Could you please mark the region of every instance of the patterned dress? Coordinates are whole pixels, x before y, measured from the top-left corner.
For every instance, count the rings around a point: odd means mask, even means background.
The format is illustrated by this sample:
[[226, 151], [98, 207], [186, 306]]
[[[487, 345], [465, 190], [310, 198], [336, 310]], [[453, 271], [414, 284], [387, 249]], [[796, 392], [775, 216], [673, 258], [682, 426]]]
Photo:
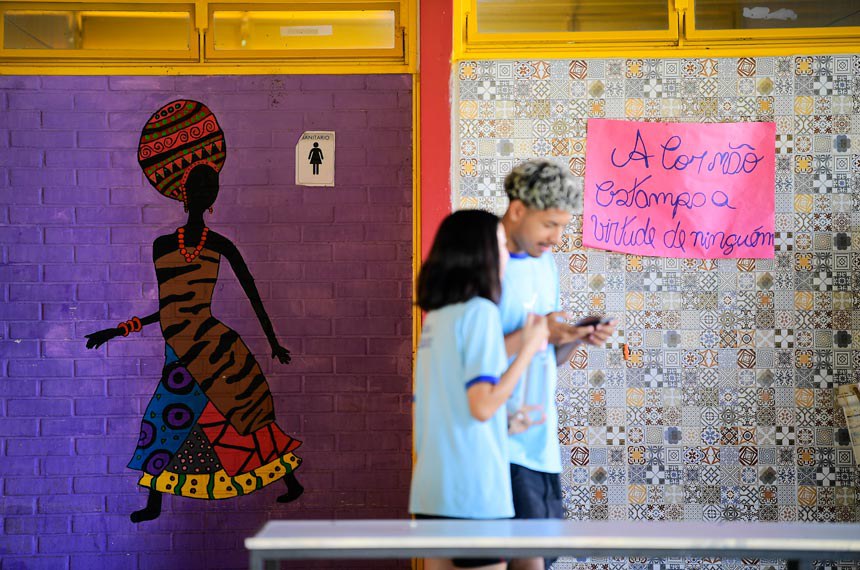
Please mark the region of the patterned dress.
[[155, 260], [159, 292], [160, 323], [166, 344], [166, 359], [161, 380], [141, 422], [140, 439], [129, 467], [143, 472], [138, 484], [144, 487], [166, 493], [201, 499], [221, 499], [248, 494], [284, 477], [299, 466], [301, 459], [291, 453], [302, 443], [287, 435], [276, 425], [271, 392], [257, 362], [238, 334], [212, 316], [210, 306], [221, 257], [217, 252], [205, 248], [190, 264], [176, 249]]

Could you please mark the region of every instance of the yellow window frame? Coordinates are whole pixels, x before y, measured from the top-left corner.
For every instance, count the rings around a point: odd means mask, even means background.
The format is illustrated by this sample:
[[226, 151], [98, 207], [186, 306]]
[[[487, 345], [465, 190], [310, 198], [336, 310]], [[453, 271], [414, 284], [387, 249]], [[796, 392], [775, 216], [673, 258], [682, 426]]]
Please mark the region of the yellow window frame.
[[860, 27], [806, 28], [801, 27], [778, 29], [699, 30], [695, 27], [695, 0], [689, 0], [693, 7], [687, 10], [685, 26], [685, 35], [690, 42], [739, 41], [777, 42], [803, 40], [810, 40], [837, 41], [854, 39], [853, 47], [856, 51], [860, 37]]
[[508, 33], [492, 33], [480, 32], [478, 28], [477, 7], [478, 0], [458, 0], [462, 4], [467, 4], [467, 9], [465, 15], [465, 39], [470, 46], [480, 46], [503, 45], [511, 43], [523, 44], [528, 43], [551, 46], [558, 43], [573, 44], [589, 44], [616, 43], [626, 41], [640, 41], [662, 43], [668, 44], [678, 36], [678, 22], [673, 16], [672, 0], [665, 0], [667, 7], [667, 29], [630, 32], [625, 31], [577, 32]]
[[695, 0], [669, 0], [669, 29], [663, 31], [583, 32], [513, 33], [480, 33], [476, 19], [478, 0], [454, 0], [453, 60], [458, 61], [477, 59], [504, 59], [638, 57], [718, 57], [791, 55], [801, 51], [807, 54], [833, 53], [841, 51], [855, 52], [860, 41], [860, 27], [771, 29], [763, 30], [699, 30], [695, 28]]
[[309, 50], [242, 50], [215, 50], [214, 33], [206, 33], [205, 38], [205, 58], [209, 61], [237, 61], [246, 60], [250, 57], [263, 60], [293, 59], [302, 60], [312, 60], [314, 66], [327, 61], [357, 60], [370, 62], [378, 60], [396, 63], [406, 59], [405, 46], [406, 31], [401, 22], [400, 1], [340, 0], [333, 2], [285, 2], [281, 0], [264, 0], [251, 3], [227, 2], [213, 2], [208, 5], [208, 30], [214, 30], [214, 16], [216, 11], [261, 11], [270, 10], [299, 11], [342, 10], [346, 11], [363, 10], [392, 10], [394, 14], [394, 46], [389, 49], [327, 49], [323, 51]]
[[[306, 0], [300, 3], [296, 0], [256, 0], [252, 2], [215, 0], [128, 0], [116, 4], [103, 1], [59, 0], [34, 2], [18, 1], [0, 3], [0, 38], [3, 38], [3, 13], [7, 10], [105, 10], [149, 11], [153, 6], [175, 11], [183, 7], [190, 11], [193, 29], [188, 52], [178, 50], [150, 51], [117, 50], [5, 49], [0, 42], [0, 75], [117, 75], [133, 73], [139, 75], [169, 75], [285, 74], [300, 73], [331, 74], [416, 74], [418, 55], [418, 0]], [[338, 10], [390, 9], [395, 11], [395, 46], [391, 49], [351, 49], [318, 51], [308, 50], [273, 51], [257, 50], [216, 50], [210, 34], [214, 9], [239, 10], [272, 9], [275, 5], [288, 6], [290, 10]]]
[[[153, 2], [82, 2], [78, 0], [57, 0], [52, 2], [3, 2], [0, 6], [0, 60], [4, 63], [13, 63], [19, 61], [31, 63], [47, 63], [78, 62], [95, 59], [103, 61], [112, 61], [123, 60], [136, 62], [143, 61], [193, 61], [199, 58], [199, 47], [194, 26], [196, 9], [194, 1], [184, 0], [160, 0]], [[174, 50], [92, 49], [6, 49], [4, 44], [5, 32], [5, 14], [18, 11], [84, 11], [114, 12], [120, 15], [147, 12], [178, 13], [187, 14], [190, 18], [188, 50]]]

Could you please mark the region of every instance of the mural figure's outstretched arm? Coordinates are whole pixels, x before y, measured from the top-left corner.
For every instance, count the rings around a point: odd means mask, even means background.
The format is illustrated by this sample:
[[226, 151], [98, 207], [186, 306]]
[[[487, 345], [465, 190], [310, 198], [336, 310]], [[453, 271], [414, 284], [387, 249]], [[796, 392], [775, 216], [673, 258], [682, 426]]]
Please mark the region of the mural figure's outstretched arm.
[[289, 364], [291, 360], [290, 351], [279, 343], [271, 321], [264, 307], [252, 275], [236, 246], [227, 238], [213, 232], [212, 238], [215, 238], [213, 245], [229, 262], [251, 304], [271, 347], [272, 357], [277, 359], [283, 364]]
[[[89, 349], [99, 348], [104, 343], [118, 336], [127, 336], [131, 332], [139, 332], [144, 327], [160, 321], [160, 311], [155, 312], [142, 318], [133, 317], [128, 321], [118, 324], [117, 327], [102, 330], [86, 335], [87, 341], [86, 347]], [[176, 248], [176, 238], [170, 235], [158, 237], [153, 244], [153, 261], [159, 257]]]
[[[159, 312], [157, 311], [147, 316], [139, 319], [134, 317], [128, 321], [121, 323], [116, 327], [100, 330], [84, 336], [87, 338], [86, 348], [90, 349], [96, 349], [106, 342], [118, 336], [127, 336], [131, 332], [139, 332], [144, 327], [148, 325], [159, 321]], [[135, 331], [135, 326], [139, 323], [139, 328]]]

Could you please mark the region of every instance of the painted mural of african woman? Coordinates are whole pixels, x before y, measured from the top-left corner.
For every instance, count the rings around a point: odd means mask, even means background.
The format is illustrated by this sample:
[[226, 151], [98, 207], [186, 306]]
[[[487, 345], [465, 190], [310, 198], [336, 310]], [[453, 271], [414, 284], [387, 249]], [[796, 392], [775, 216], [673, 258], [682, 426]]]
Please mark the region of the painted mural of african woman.
[[301, 443], [284, 433], [275, 422], [273, 398], [258, 363], [238, 334], [212, 315], [210, 305], [222, 258], [228, 261], [250, 301], [269, 342], [273, 357], [288, 365], [291, 353], [279, 343], [249, 270], [233, 242], [205, 226], [204, 215], [215, 202], [219, 189], [219, 173], [227, 156], [224, 134], [210, 110], [198, 101], [177, 100], [156, 111], [143, 128], [138, 151], [139, 162], [151, 184], [164, 196], [182, 202], [189, 216], [185, 225], [172, 233], [158, 237], [152, 246], [159, 293], [159, 310], [143, 318], [134, 317], [116, 327], [88, 334], [87, 348], [97, 348], [110, 339], [137, 331], [158, 321], [165, 340], [165, 363], [161, 379], [142, 419], [138, 444], [128, 467], [142, 472], [139, 484], [150, 491], [146, 507], [130, 515], [134, 523], [159, 517], [163, 492], [197, 499], [223, 499], [249, 494], [282, 479], [288, 489], [276, 500], [289, 503], [304, 492], [293, 472], [302, 461], [292, 453]]

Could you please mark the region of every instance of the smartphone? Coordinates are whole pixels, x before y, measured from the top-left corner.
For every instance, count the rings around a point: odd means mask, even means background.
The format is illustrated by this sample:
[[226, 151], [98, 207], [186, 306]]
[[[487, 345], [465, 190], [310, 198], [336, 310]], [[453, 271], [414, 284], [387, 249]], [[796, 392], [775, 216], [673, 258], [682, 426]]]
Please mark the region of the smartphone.
[[577, 327], [586, 326], [595, 326], [600, 325], [609, 324], [617, 320], [613, 317], [589, 316], [578, 321], [572, 325]]

